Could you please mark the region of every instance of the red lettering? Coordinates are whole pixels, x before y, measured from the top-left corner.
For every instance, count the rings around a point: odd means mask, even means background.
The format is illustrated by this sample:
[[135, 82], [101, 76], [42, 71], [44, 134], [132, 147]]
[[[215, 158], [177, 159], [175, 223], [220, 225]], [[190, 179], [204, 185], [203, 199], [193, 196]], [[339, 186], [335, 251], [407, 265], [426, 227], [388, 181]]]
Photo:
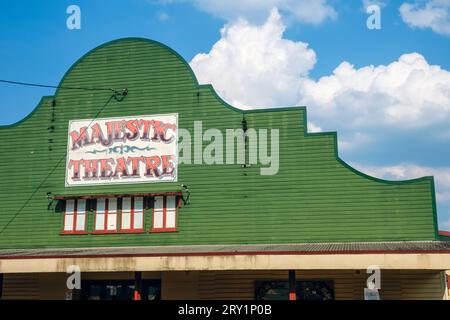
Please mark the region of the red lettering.
[[166, 123], [161, 122], [163, 121], [151, 120], [150, 122], [153, 127], [153, 135], [152, 140], [158, 141], [162, 141], [168, 143], [169, 143], [173, 140], [174, 136], [173, 134], [170, 138], [165, 137], [168, 129], [172, 129], [174, 131], [176, 130], [176, 126], [174, 124]]
[[82, 127], [79, 133], [75, 130], [74, 129], [71, 133], [70, 131], [70, 135], [72, 139], [72, 150], [76, 150], [79, 147], [81, 147], [86, 144], [89, 144], [89, 139], [87, 133], [87, 127]]
[[160, 175], [158, 168], [161, 162], [161, 160], [159, 156], [153, 156], [149, 157], [145, 157], [146, 172], [145, 175], [148, 176], [152, 176], [159, 177]]
[[80, 161], [78, 160], [70, 160], [69, 163], [69, 170], [71, 166], [72, 168], [73, 166], [73, 172], [72, 179], [74, 180], [78, 180], [80, 178], [79, 175]]
[[139, 164], [140, 161], [145, 161], [144, 158], [145, 157], [129, 157], [127, 161], [128, 163], [132, 162], [131, 163], [132, 176], [138, 176], [140, 175]]
[[115, 121], [113, 122], [114, 132], [114, 140], [116, 141], [120, 141], [125, 142], [126, 140], [125, 127], [126, 121], [122, 120], [120, 121]]
[[111, 166], [109, 162], [115, 163], [113, 158], [108, 158], [110, 159], [100, 159], [100, 177], [104, 178], [108, 178], [111, 177], [112, 173], [112, 171]]
[[120, 173], [122, 177], [127, 177], [128, 175], [126, 163], [125, 159], [122, 157], [117, 159], [116, 168], [114, 175], [115, 177], [119, 177], [119, 173]]
[[126, 122], [126, 127], [131, 133], [126, 133], [126, 138], [129, 140], [135, 140], [137, 139], [139, 135], [138, 122], [137, 120], [130, 120]]
[[175, 169], [173, 165], [174, 156], [172, 155], [164, 155], [161, 157], [162, 161], [162, 174], [165, 175], [169, 175], [173, 176], [174, 171]]
[[84, 166], [85, 173], [84, 175], [84, 179], [97, 178], [98, 162], [98, 160], [83, 160], [82, 158], [81, 162]]
[[149, 131], [150, 125], [148, 120], [140, 119], [139, 122], [139, 127], [143, 127], [142, 130], [143, 131], [141, 137], [142, 140], [148, 140], [149, 138]]
[[100, 143], [103, 145], [108, 145], [108, 140], [104, 141], [104, 139], [101, 128], [99, 124], [100, 123], [95, 123], [91, 128], [91, 140], [90, 142], [91, 144], [96, 143]]

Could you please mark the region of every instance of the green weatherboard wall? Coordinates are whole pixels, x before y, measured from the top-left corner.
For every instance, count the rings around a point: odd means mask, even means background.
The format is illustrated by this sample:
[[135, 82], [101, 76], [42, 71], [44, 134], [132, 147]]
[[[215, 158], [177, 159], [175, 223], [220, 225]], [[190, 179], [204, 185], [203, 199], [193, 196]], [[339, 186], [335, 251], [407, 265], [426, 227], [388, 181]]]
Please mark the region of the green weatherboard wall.
[[[123, 39], [108, 43], [93, 50], [80, 59], [66, 74], [59, 85], [66, 87], [84, 87], [129, 88], [129, 95], [121, 102], [112, 100], [98, 117], [111, 117], [150, 114], [179, 113], [179, 127], [193, 131], [193, 121], [202, 121], [204, 130], [208, 128], [240, 128], [244, 112], [249, 128], [277, 128], [280, 133], [280, 165], [278, 174], [273, 176], [261, 176], [259, 165], [244, 169], [241, 165], [180, 165], [177, 183], [165, 183], [65, 188], [65, 160], [69, 120], [93, 118], [112, 94], [107, 91], [57, 90], [54, 97], [44, 97], [34, 111], [25, 119], [13, 125], [0, 127], [0, 231], [0, 248], [123, 246], [148, 245], [278, 243], [353, 241], [438, 240], [433, 177], [426, 177], [412, 181], [392, 182], [375, 179], [354, 170], [337, 157], [336, 133], [306, 134], [306, 108], [302, 107], [243, 112], [228, 105], [219, 98], [210, 85], [199, 85], [190, 67], [179, 55], [160, 43], [143, 39]], [[181, 184], [187, 185], [191, 193], [190, 204], [178, 210], [178, 232], [162, 233], [87, 235], [60, 235], [63, 215], [55, 209], [55, 202], [50, 206], [46, 195], [124, 193], [178, 191]], [[146, 211], [146, 229], [150, 230], [151, 210]], [[90, 212], [88, 230], [93, 228], [94, 214]]]

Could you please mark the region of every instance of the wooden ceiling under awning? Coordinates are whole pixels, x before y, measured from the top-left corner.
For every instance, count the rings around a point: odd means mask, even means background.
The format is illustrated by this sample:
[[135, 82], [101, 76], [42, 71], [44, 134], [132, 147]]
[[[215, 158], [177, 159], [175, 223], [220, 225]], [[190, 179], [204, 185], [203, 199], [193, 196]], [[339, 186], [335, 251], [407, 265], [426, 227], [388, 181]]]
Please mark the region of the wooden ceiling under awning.
[[20, 257], [4, 259], [0, 257], [0, 273], [15, 273], [66, 272], [68, 266], [77, 265], [85, 272], [151, 271], [200, 271], [223, 270], [346, 270], [365, 269], [369, 266], [377, 265], [380, 269], [403, 270], [435, 270], [442, 271], [450, 269], [450, 253], [417, 253], [341, 254], [275, 254], [263, 253], [255, 254], [244, 253], [233, 255], [205, 255], [149, 256], [129, 256], [123, 257], [119, 256], [65, 257], [30, 257], [26, 258]]

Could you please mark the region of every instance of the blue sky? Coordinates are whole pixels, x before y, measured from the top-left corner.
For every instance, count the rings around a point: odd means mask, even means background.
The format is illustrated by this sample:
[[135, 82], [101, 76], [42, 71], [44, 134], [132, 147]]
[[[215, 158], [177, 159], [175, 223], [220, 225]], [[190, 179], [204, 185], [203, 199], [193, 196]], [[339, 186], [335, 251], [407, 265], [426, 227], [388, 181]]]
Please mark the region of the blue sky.
[[[178, 52], [190, 63], [201, 83], [211, 82], [225, 100], [243, 108], [307, 105], [311, 131], [338, 131], [341, 157], [363, 171], [382, 178], [405, 179], [435, 174], [438, 197], [438, 210], [440, 229], [450, 229], [450, 0], [314, 0], [213, 0], [49, 1], [43, 2], [18, 0], [0, 2], [0, 78], [56, 85], [70, 66], [86, 52], [107, 41], [123, 37], [144, 37], [163, 42]], [[0, 84], [1, 103], [0, 124], [9, 124], [20, 120], [35, 107], [41, 96], [54, 94], [54, 89], [32, 88]], [[367, 15], [365, 8], [372, 4], [378, 5], [381, 11], [381, 30], [369, 30], [366, 25]], [[74, 4], [81, 8], [81, 30], [67, 30], [67, 7]], [[242, 65], [240, 61], [249, 61], [253, 63]]]

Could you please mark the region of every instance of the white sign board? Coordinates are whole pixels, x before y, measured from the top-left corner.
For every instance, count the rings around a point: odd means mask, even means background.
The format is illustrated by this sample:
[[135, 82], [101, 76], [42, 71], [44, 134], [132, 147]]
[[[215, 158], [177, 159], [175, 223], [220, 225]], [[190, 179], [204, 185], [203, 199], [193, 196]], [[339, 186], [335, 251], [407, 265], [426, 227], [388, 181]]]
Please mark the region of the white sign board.
[[177, 182], [177, 166], [178, 114], [165, 114], [163, 115], [152, 115], [80, 120], [73, 120], [69, 122], [66, 170], [66, 186], [77, 186], [98, 185], [102, 184], [172, 182]]

